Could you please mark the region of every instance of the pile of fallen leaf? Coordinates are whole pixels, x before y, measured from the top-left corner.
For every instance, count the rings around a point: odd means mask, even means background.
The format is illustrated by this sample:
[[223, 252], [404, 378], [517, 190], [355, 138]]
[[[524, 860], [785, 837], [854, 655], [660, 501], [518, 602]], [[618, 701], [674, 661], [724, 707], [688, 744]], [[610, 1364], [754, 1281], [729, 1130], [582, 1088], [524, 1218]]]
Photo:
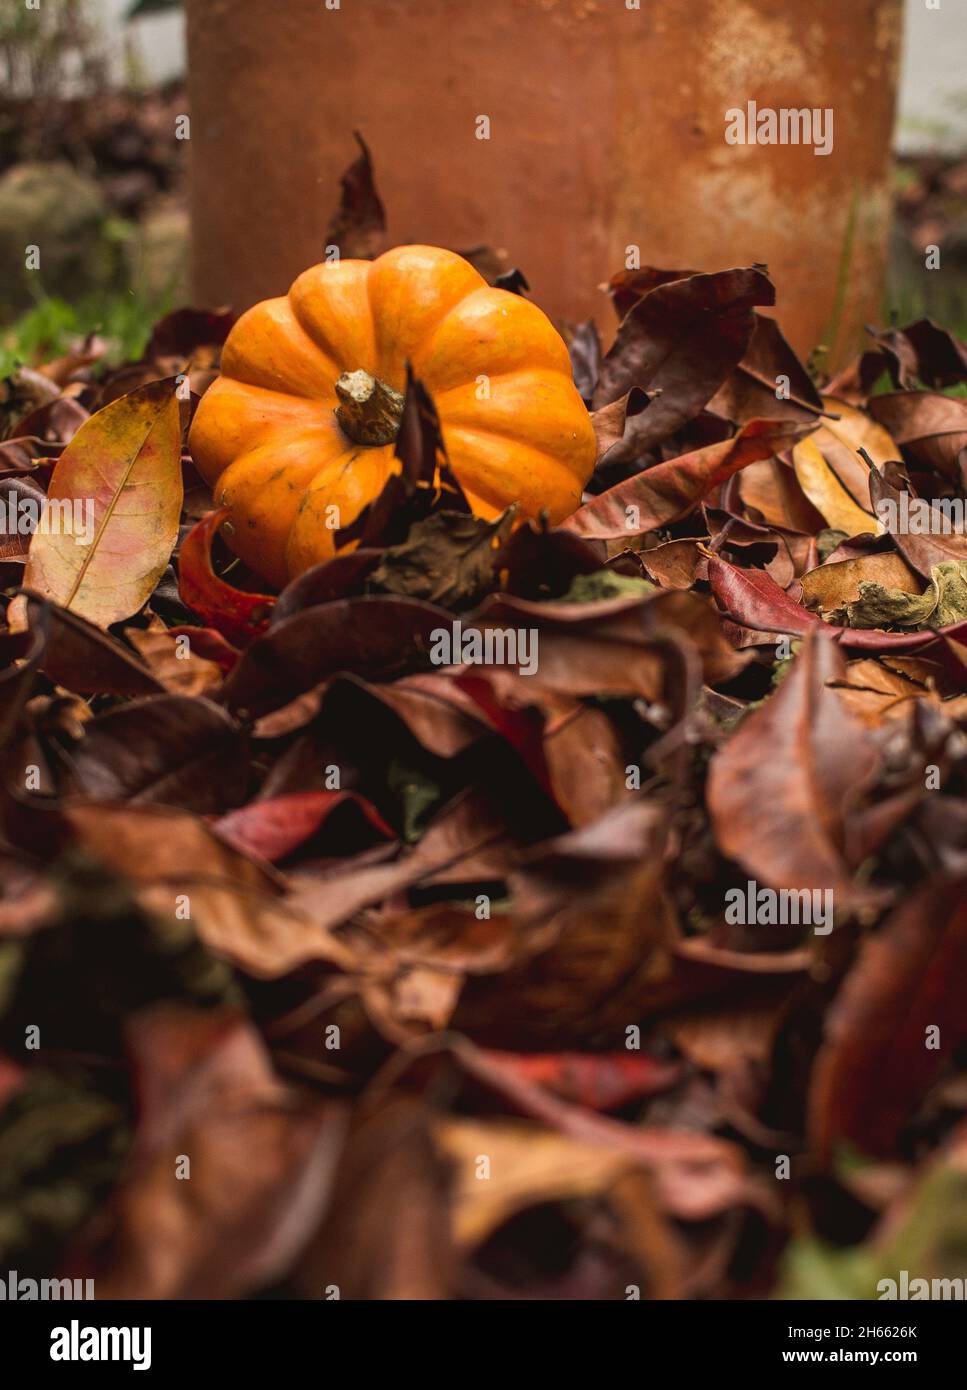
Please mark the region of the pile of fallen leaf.
[[[967, 537], [879, 533], [878, 501], [967, 497], [967, 349], [929, 320], [872, 336], [867, 352], [832, 382], [813, 381], [762, 308], [774, 300], [764, 267], [710, 274], [645, 269], [618, 275], [608, 287], [621, 325], [607, 354], [590, 323], [569, 330], [576, 381], [594, 416], [600, 458], [584, 506], [560, 528], [473, 518], [448, 467], [431, 397], [411, 379], [395, 477], [325, 564], [271, 595], [225, 549], [211, 498], [181, 447], [191, 410], [213, 377], [231, 316], [182, 311], [160, 322], [142, 361], [106, 371], [91, 341], [63, 360], [21, 369], [0, 388], [2, 486], [22, 498], [81, 496], [94, 460], [110, 508], [93, 544], [93, 583], [67, 589], [56, 536], [4, 537], [0, 691], [0, 1268], [94, 1278], [99, 1297], [510, 1298], [876, 1297], [877, 1277], [967, 1273]], [[430, 632], [459, 618], [465, 630], [537, 629], [539, 667], [431, 665]], [[726, 893], [759, 888], [833, 890], [835, 929], [729, 922]], [[344, 186], [343, 242], [356, 224], [375, 255], [381, 218], [364, 157]], [[131, 492], [160, 499], [151, 516], [132, 519]]]
[[912, 252], [922, 259], [930, 244], [938, 245], [945, 256], [963, 261], [964, 249], [964, 200], [967, 195], [967, 159], [933, 154], [906, 155], [898, 160], [895, 176], [895, 205], [899, 220], [899, 228]]
[[59, 93], [66, 84], [62, 76], [50, 75], [43, 99], [16, 97], [7, 92], [0, 94], [0, 173], [21, 162], [66, 160], [77, 169], [98, 179], [112, 211], [123, 217], [139, 218], [160, 196], [183, 194], [184, 162], [170, 136], [178, 117], [187, 112], [187, 95], [182, 85], [174, 82], [153, 90], [115, 91], [96, 81], [91, 91], [66, 98]]

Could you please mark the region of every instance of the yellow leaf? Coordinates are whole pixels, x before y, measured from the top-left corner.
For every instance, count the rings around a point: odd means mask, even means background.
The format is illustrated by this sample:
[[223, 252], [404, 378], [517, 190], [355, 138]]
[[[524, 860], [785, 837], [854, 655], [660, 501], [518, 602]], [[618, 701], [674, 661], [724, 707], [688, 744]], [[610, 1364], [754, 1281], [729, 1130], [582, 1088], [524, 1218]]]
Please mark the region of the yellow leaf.
[[23, 585], [103, 627], [137, 612], [150, 595], [167, 564], [176, 541], [183, 498], [180, 413], [172, 379], [150, 383], [107, 405], [87, 420], [60, 456], [52, 477], [44, 520], [32, 538]]
[[827, 431], [854, 453], [862, 446], [869, 454], [879, 469], [890, 460], [900, 460], [902, 456], [899, 447], [888, 432], [862, 411], [830, 396], [825, 402], [826, 406], [840, 418], [823, 420], [822, 430]]
[[876, 533], [880, 528], [873, 515], [864, 511], [853, 499], [830, 468], [814, 436], [809, 436], [794, 446], [792, 452], [794, 469], [802, 490], [826, 521], [828, 526], [852, 536], [865, 532]]

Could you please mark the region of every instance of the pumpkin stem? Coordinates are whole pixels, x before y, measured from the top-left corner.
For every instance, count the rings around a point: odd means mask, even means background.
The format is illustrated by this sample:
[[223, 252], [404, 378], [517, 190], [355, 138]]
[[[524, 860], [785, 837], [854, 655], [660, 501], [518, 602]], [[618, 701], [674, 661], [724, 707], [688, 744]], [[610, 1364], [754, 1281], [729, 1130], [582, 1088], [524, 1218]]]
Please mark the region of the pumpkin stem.
[[404, 396], [386, 383], [363, 370], [344, 373], [335, 384], [336, 393], [341, 403], [335, 410], [337, 421], [343, 430], [355, 443], [373, 446], [389, 444], [395, 440], [399, 431], [404, 405]]

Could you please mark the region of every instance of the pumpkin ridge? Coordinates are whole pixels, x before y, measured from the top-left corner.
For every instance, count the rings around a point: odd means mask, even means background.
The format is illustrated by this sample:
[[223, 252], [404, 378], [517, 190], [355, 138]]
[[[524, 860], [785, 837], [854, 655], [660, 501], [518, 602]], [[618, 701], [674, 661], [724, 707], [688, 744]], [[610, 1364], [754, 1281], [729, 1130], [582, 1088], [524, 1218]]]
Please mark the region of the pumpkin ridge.
[[357, 465], [361, 462], [373, 471], [378, 484], [374, 496], [378, 494], [393, 468], [387, 457], [387, 446], [370, 447], [351, 445], [328, 460], [325, 469], [320, 469], [305, 489], [293, 520], [285, 546], [285, 561], [292, 574], [335, 556], [334, 531], [321, 525], [320, 515], [330, 504], [340, 508], [340, 530], [352, 524], [371, 500], [371, 496], [354, 497], [352, 515], [341, 515], [345, 502], [343, 494], [347, 486], [353, 483]]
[[325, 402], [287, 395], [243, 382], [235, 378], [225, 376], [219, 378], [209, 389], [192, 425], [191, 448], [196, 468], [207, 483], [214, 488], [225, 472], [238, 458], [273, 440], [285, 442], [293, 434], [318, 434], [323, 441], [331, 432], [331, 410]]
[[326, 370], [319, 374], [324, 377], [332, 376], [333, 383], [341, 374], [338, 360], [333, 352], [331, 343], [321, 339], [314, 330], [316, 325], [311, 325], [304, 315], [301, 305], [290, 299], [289, 301], [293, 316], [308, 338], [326, 360]]
[[[441, 314], [427, 334], [424, 348], [420, 356], [428, 356], [437, 335], [444, 327], [448, 319], [471, 298], [482, 290], [496, 289], [500, 287], [491, 286], [487, 281], [482, 280], [482, 284], [462, 295]], [[507, 294], [511, 298], [516, 298], [507, 291], [500, 291], [500, 293]], [[503, 375], [507, 373], [499, 373]]]
[[283, 402], [293, 398], [301, 402], [322, 407], [328, 405], [328, 400], [320, 398], [303, 396], [291, 391], [284, 391], [271, 387], [265, 387], [252, 383], [228, 373], [221, 373], [220, 379], [242, 388], [247, 392], [252, 391], [263, 393], [270, 397], [276, 397]]
[[280, 586], [286, 582], [287, 574], [284, 557], [285, 542], [301, 506], [303, 498], [322, 469], [327, 467], [331, 459], [332, 433], [320, 437], [318, 431], [294, 430], [267, 440], [238, 455], [220, 475], [213, 489], [216, 504], [228, 504], [234, 534], [227, 537], [233, 550], [255, 571]]
[[530, 450], [557, 463], [574, 476], [578, 476], [556, 449], [543, 447], [514, 433], [507, 429], [493, 429], [485, 426], [477, 427], [458, 421], [448, 421], [446, 417], [441, 417], [441, 425], [444, 435], [448, 429], [458, 430], [469, 435], [488, 437]]
[[490, 437], [531, 451], [558, 464], [574, 477], [581, 479], [581, 473], [572, 468], [567, 459], [557, 450], [549, 446], [542, 446], [507, 429], [493, 428], [486, 425], [475, 426], [447, 418], [446, 414], [441, 414], [441, 427], [445, 436], [448, 429], [457, 430], [469, 435]]
[[[293, 315], [313, 343], [327, 360], [327, 374], [331, 373], [333, 383], [346, 371], [371, 368], [368, 362], [348, 362], [338, 343], [331, 340], [329, 336], [317, 331], [319, 326], [307, 314], [307, 304], [295, 294], [296, 286], [308, 276], [320, 271], [319, 288], [321, 292], [325, 276], [332, 268], [320, 263], [302, 272], [290, 286], [287, 296]], [[372, 366], [376, 367], [376, 328], [374, 312], [369, 292], [369, 268], [372, 263], [348, 259], [342, 262], [343, 267], [366, 266], [366, 273], [362, 278], [370, 336], [373, 346], [373, 357]]]
[[[222, 352], [222, 375], [245, 384], [306, 400], [327, 400], [333, 392], [329, 372], [319, 371], [318, 360], [321, 350], [297, 318], [287, 295], [260, 302], [245, 312], [230, 331]], [[253, 332], [266, 338], [261, 360], [249, 360], [248, 337]], [[267, 349], [295, 351], [295, 363], [279, 362]], [[305, 389], [315, 381], [330, 386], [326, 395]], [[285, 374], [287, 366], [297, 366], [303, 379]]]
[[[457, 302], [435, 327], [416, 356], [414, 367], [431, 389], [440, 373], [445, 379], [444, 391], [467, 384], [480, 374], [495, 378], [529, 367], [544, 372], [554, 371], [564, 376], [573, 387], [570, 359], [566, 346], [557, 331], [539, 308], [532, 302], [485, 283]], [[470, 358], [455, 375], [454, 362], [462, 352]]]
[[[507, 481], [494, 471], [492, 462], [479, 455], [479, 443], [475, 448], [475, 441], [492, 439], [508, 446], [508, 452], [516, 453], [524, 464], [538, 461], [544, 465], [543, 473], [551, 472], [551, 478], [543, 484], [542, 492], [555, 492], [569, 500], [573, 498], [573, 504], [562, 511], [559, 503], [549, 496], [534, 510], [523, 507], [523, 515], [535, 515], [544, 505], [561, 519], [579, 506], [584, 481], [555, 456], [519, 440], [460, 425], [447, 426], [444, 420], [443, 425], [444, 440], [454, 473], [463, 486], [501, 511], [515, 501], [519, 506], [523, 500], [520, 495], [522, 489], [518, 486], [516, 496], [508, 496]], [[448, 441], [448, 433], [452, 442], [455, 435], [463, 446], [462, 450], [453, 449]], [[465, 451], [472, 459], [454, 459], [452, 454]], [[473, 456], [478, 456], [481, 472], [474, 465]]]
[[[425, 335], [427, 348], [431, 344], [436, 334], [446, 321], [466, 299], [477, 293], [479, 288], [490, 288], [484, 280], [480, 286], [462, 294], [439, 313], [435, 320], [429, 321]], [[371, 282], [367, 277], [367, 288]]]
[[[459, 265], [461, 274], [472, 276], [474, 281], [472, 288], [459, 288], [454, 291], [456, 295], [431, 317], [423, 318], [420, 327], [420, 344], [432, 339], [439, 326], [460, 303], [479, 290], [489, 288], [486, 281], [469, 261], [457, 253], [422, 244], [393, 247], [370, 263], [366, 280], [367, 294], [375, 327], [376, 348], [379, 359], [374, 373], [396, 389], [401, 389], [405, 378], [405, 362], [398, 362], [393, 355], [384, 359], [382, 352], [386, 334], [379, 329], [398, 329], [399, 325], [385, 315], [385, 307], [374, 301], [374, 292], [386, 283], [379, 278], [384, 273], [402, 278], [402, 283], [415, 294], [417, 275], [412, 274], [412, 283], [402, 258], [412, 253], [426, 253], [435, 262], [437, 274], [443, 274]], [[402, 367], [398, 380], [394, 380], [396, 366]], [[419, 349], [410, 355], [414, 361], [419, 355]]]

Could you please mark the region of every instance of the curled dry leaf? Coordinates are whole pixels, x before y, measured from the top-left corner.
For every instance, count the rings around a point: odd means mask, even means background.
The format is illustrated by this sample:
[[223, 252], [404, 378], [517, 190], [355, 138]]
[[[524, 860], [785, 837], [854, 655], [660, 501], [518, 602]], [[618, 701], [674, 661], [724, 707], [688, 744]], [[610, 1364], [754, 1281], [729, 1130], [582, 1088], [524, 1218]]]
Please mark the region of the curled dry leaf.
[[[967, 560], [967, 535], [954, 529], [941, 511], [930, 505], [926, 525], [921, 520], [916, 527], [899, 524], [892, 533], [897, 548], [912, 567], [928, 580], [935, 567], [949, 560], [959, 563]], [[896, 517], [900, 518], [905, 494], [894, 483], [885, 471], [870, 471], [869, 491], [875, 505], [889, 503]]]
[[[824, 622], [821, 618], [799, 604], [762, 570], [743, 570], [713, 555], [709, 560], [709, 578], [713, 592], [722, 610], [736, 621], [749, 628], [772, 634], [783, 633], [802, 635], [814, 631], [821, 632], [848, 648], [896, 652], [920, 651], [935, 642], [933, 633], [895, 633], [877, 630], [851, 629]], [[956, 627], [948, 631], [954, 636]]]
[[375, 258], [386, 246], [385, 230], [386, 226], [385, 212], [374, 182], [373, 165], [369, 148], [359, 132], [355, 130], [354, 137], [360, 149], [360, 155], [346, 170], [341, 179], [341, 194], [340, 203], [326, 235], [325, 245], [338, 247], [342, 258]]
[[928, 391], [908, 391], [874, 397], [869, 404], [870, 414], [892, 435], [908, 457], [916, 463], [935, 469], [941, 474], [959, 484], [963, 478], [959, 464], [962, 449], [967, 448], [967, 401]]
[[768, 1208], [769, 1198], [748, 1175], [740, 1151], [731, 1143], [709, 1135], [680, 1130], [627, 1125], [607, 1116], [593, 1113], [547, 1093], [539, 1084], [503, 1065], [499, 1058], [461, 1038], [452, 1043], [453, 1051], [466, 1070], [512, 1102], [516, 1109], [581, 1145], [594, 1146], [602, 1163], [606, 1154], [626, 1164], [644, 1166], [654, 1173], [657, 1193], [664, 1210], [685, 1220], [704, 1220], [739, 1202]]
[[623, 440], [612, 447], [611, 462], [639, 457], [673, 433], [701, 410], [746, 352], [754, 328], [753, 305], [773, 304], [775, 292], [765, 273], [753, 267], [666, 281], [651, 289], [631, 307], [620, 325], [614, 344], [602, 363], [594, 400], [596, 409], [613, 402], [636, 386], [663, 393], [645, 411], [629, 420]]
[[223, 842], [205, 822], [187, 812], [163, 807], [133, 807], [97, 802], [74, 801], [65, 813], [78, 843], [95, 858], [135, 885], [140, 903], [163, 920], [184, 918], [186, 906], [202, 940], [214, 951], [234, 961], [254, 977], [276, 977], [311, 959], [345, 960], [346, 956], [322, 926], [284, 901], [279, 883], [268, 871]]
[[223, 839], [244, 853], [274, 862], [285, 857], [318, 832], [332, 813], [342, 806], [353, 805], [377, 834], [388, 839], [395, 839], [394, 833], [371, 804], [364, 798], [352, 792], [322, 791], [299, 793], [253, 802], [222, 817], [216, 823], [216, 828]]
[[[215, 655], [215, 649], [206, 642], [203, 630], [181, 629], [166, 629], [160, 624], [152, 629], [127, 628], [125, 637], [157, 679], [169, 692], [189, 696], [210, 695], [221, 685], [224, 673], [223, 666]], [[237, 653], [232, 653], [232, 661], [237, 658]]]
[[811, 436], [822, 452], [829, 467], [859, 506], [865, 509], [869, 500], [867, 467], [861, 461], [859, 450], [863, 449], [871, 457], [878, 468], [899, 457], [900, 453], [897, 443], [886, 430], [867, 414], [831, 396], [826, 398], [826, 408], [837, 417], [825, 419], [819, 429]]
[[793, 445], [792, 458], [797, 478], [804, 493], [824, 518], [828, 526], [850, 536], [879, 530], [875, 517], [857, 505], [828, 464], [819, 445], [814, 437], [808, 437]]
[[[830, 681], [843, 678], [845, 662], [833, 643], [821, 634], [809, 633], [790, 674], [714, 756], [709, 769], [708, 806], [718, 844], [726, 855], [738, 861], [756, 880], [773, 888], [807, 888], [831, 891], [838, 909], [845, 910], [875, 900], [875, 896], [855, 879], [848, 857], [847, 828], [849, 814], [872, 779], [878, 764], [878, 754], [862, 726], [852, 723], [828, 686]], [[763, 746], [771, 750], [763, 759]]]
[[[11, 692], [16, 688], [30, 690], [30, 673], [40, 670], [52, 681], [78, 694], [106, 694], [122, 696], [148, 695], [162, 692], [163, 686], [133, 652], [117, 639], [75, 614], [35, 595], [27, 594], [14, 602], [23, 604], [23, 624], [11, 630], [33, 637], [17, 654], [22, 664], [8, 668], [4, 680]], [[14, 623], [13, 603], [8, 609], [8, 623]]]
[[773, 420], [754, 420], [745, 425], [735, 438], [710, 445], [647, 469], [588, 502], [563, 523], [566, 529], [586, 538], [618, 540], [666, 525], [686, 515], [717, 487], [738, 471], [756, 461], [768, 458], [792, 444], [801, 427]]
[[524, 858], [508, 879], [517, 920], [542, 927], [542, 946], [501, 976], [471, 979], [461, 998], [453, 1024], [481, 1040], [505, 1047], [568, 1046], [578, 1037], [594, 1039], [600, 1045], [619, 1045], [627, 1019], [638, 1014], [655, 983], [667, 975], [676, 926], [662, 871], [663, 828], [658, 806], [639, 797], [616, 806], [594, 823], [549, 841]]
[[450, 1211], [451, 1171], [434, 1138], [427, 1106], [417, 1099], [392, 1095], [359, 1108], [345, 1145], [327, 1215], [300, 1263], [295, 1282], [305, 1298], [323, 1298], [327, 1289], [337, 1288], [342, 1299], [391, 1300], [437, 1300], [453, 1294], [454, 1253]]
[[[524, 1211], [554, 1203], [599, 1199], [606, 1208], [610, 1192], [634, 1178], [634, 1164], [623, 1154], [528, 1122], [508, 1120], [482, 1121], [457, 1117], [436, 1123], [434, 1135], [454, 1174], [453, 1236], [457, 1247], [465, 1252], [481, 1245], [507, 1222]], [[652, 1185], [638, 1173], [645, 1200], [651, 1211], [652, 1248], [634, 1271], [639, 1275], [642, 1268], [651, 1275], [644, 1280], [650, 1297], [675, 1296], [683, 1280], [684, 1253], [666, 1221], [662, 1221]], [[479, 1155], [487, 1154], [491, 1163], [491, 1181], [479, 1181]]]
[[222, 708], [206, 699], [167, 694], [136, 701], [98, 716], [84, 725], [84, 737], [70, 757], [78, 789], [91, 798], [175, 806], [201, 814], [216, 813], [243, 798], [248, 782], [246, 738], [236, 723]]
[[918, 595], [922, 587], [922, 581], [896, 551], [885, 551], [820, 565], [804, 574], [801, 581], [803, 603], [813, 611], [829, 611], [858, 598], [860, 582], [872, 582]]
[[[109, 1231], [86, 1254], [82, 1273], [94, 1278], [101, 1298], [176, 1299], [239, 1297], [270, 1284], [292, 1265], [327, 1208], [345, 1130], [345, 1111], [336, 1101], [322, 1102], [298, 1095], [279, 1081], [257, 1032], [243, 1016], [226, 1012], [207, 1014], [163, 1007], [134, 1016], [126, 1031], [131, 1060], [137, 1074], [141, 1106], [132, 1162], [109, 1212]], [[171, 1174], [187, 1155], [191, 1165], [188, 1181], [174, 1181]]]
[[225, 684], [224, 698], [230, 707], [260, 714], [283, 705], [338, 671], [349, 670], [370, 678], [381, 679], [404, 674], [425, 664], [434, 630], [451, 624], [451, 615], [443, 608], [403, 597], [374, 595], [341, 600], [313, 607], [284, 620], [249, 645]]
[[902, 1129], [909, 1123], [949, 1058], [967, 1039], [964, 1011], [948, 982], [967, 976], [967, 882], [960, 880], [929, 882], [895, 909], [876, 935], [866, 940], [832, 1007], [812, 1077], [810, 1095], [810, 1129], [818, 1151], [828, 1161], [837, 1145], [851, 1143], [869, 1155], [893, 1155]]
[[752, 336], [742, 359], [709, 403], [709, 409], [741, 424], [755, 418], [774, 417], [795, 419], [803, 423], [816, 419], [824, 409], [824, 404], [807, 372], [784, 337], [775, 318], [755, 312]]
[[223, 508], [208, 514], [197, 522], [183, 542], [179, 553], [179, 592], [184, 605], [231, 643], [242, 646], [264, 631], [268, 624], [275, 597], [236, 589], [214, 573], [211, 560], [211, 546], [219, 526], [228, 514], [228, 509]]

